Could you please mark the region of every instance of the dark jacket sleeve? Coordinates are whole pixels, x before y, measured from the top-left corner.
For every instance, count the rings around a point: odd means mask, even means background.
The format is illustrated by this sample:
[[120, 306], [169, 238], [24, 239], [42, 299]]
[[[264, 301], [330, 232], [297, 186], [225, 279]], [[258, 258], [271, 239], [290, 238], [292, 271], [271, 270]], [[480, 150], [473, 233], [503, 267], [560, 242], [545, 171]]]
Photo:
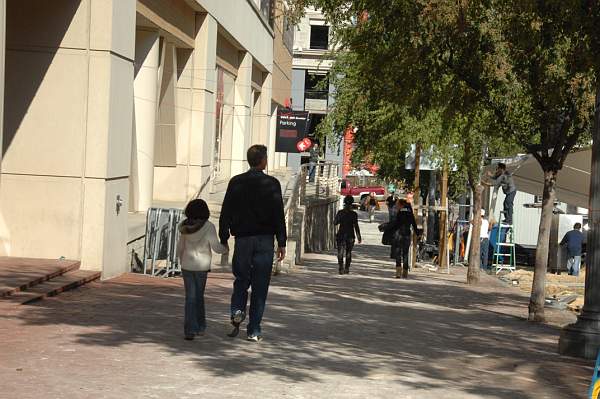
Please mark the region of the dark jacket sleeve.
[[362, 241], [359, 224], [358, 221], [358, 215], [354, 212], [353, 218], [354, 216], [354, 220], [353, 222], [356, 235], [358, 241]]
[[341, 211], [338, 211], [336, 214], [334, 221], [334, 225], [336, 225], [340, 224], [341, 220]]
[[219, 221], [219, 238], [221, 243], [225, 245], [230, 237], [230, 231], [232, 212], [232, 203], [231, 184], [231, 180], [228, 185], [224, 200], [222, 206]]
[[286, 230], [286, 226], [283, 200], [281, 190], [281, 185], [277, 179], [273, 179], [273, 205], [275, 219], [275, 234], [279, 247], [286, 247], [287, 235]]

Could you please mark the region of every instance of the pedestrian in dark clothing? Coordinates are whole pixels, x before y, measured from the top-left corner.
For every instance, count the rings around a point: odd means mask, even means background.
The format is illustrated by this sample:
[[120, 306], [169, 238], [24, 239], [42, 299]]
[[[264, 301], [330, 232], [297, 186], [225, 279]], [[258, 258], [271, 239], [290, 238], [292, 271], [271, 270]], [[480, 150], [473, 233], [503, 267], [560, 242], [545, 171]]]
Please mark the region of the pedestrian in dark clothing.
[[241, 322], [245, 319], [249, 287], [252, 286], [247, 331], [248, 340], [257, 341], [262, 340], [261, 322], [265, 308], [273, 263], [274, 247], [274, 235], [278, 244], [277, 254], [278, 262], [284, 259], [287, 238], [281, 187], [277, 179], [267, 175], [263, 172], [267, 165], [267, 148], [262, 145], [254, 145], [248, 149], [247, 158], [251, 169], [247, 172], [233, 177], [229, 183], [221, 211], [219, 235], [222, 244], [226, 244], [231, 234], [235, 237], [235, 242], [232, 268], [235, 278], [231, 303], [231, 321], [234, 328], [230, 336], [237, 336]]
[[315, 178], [316, 169], [319, 161], [319, 154], [320, 156], [318, 143], [315, 142], [311, 147], [309, 151], [309, 182], [314, 182]]
[[[338, 254], [339, 274], [349, 274], [349, 271], [352, 259], [352, 251], [357, 238], [359, 245], [362, 241], [358, 221], [358, 215], [352, 208], [354, 200], [351, 195], [347, 195], [344, 199], [344, 208], [337, 212], [334, 222], [335, 226], [339, 226], [336, 236], [336, 241]], [[344, 261], [344, 254], [345, 256], [345, 264]]]
[[391, 193], [386, 200], [386, 203], [388, 208], [388, 212], [389, 216], [388, 221], [392, 221], [395, 215], [395, 209], [396, 199], [394, 193]]
[[391, 249], [391, 258], [395, 259], [396, 263], [396, 278], [408, 278], [409, 263], [408, 259], [412, 233], [420, 234], [419, 233], [411, 206], [403, 199], [399, 199], [397, 213], [392, 226], [388, 227], [394, 231]]
[[571, 231], [567, 232], [563, 238], [560, 244], [562, 245], [566, 245], [567, 249], [567, 266], [568, 274], [571, 275], [578, 276], [580, 268], [582, 251], [583, 241], [583, 235], [581, 231], [581, 223], [576, 223]]
[[506, 170], [506, 165], [503, 163], [499, 163], [495, 172], [492, 183], [495, 188], [502, 187], [502, 190], [505, 195], [503, 206], [504, 220], [501, 222], [510, 226], [513, 222], [514, 201], [517, 191], [512, 174]]

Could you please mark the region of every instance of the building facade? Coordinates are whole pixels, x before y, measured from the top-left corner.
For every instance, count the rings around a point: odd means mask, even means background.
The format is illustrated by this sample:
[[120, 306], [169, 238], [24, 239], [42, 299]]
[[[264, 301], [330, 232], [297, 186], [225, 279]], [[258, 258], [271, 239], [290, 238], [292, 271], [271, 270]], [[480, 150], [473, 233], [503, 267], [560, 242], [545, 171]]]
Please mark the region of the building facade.
[[287, 155], [274, 153], [273, 111], [291, 95], [291, 54], [284, 51], [290, 34], [276, 8], [285, 6], [281, 0], [32, 0], [24, 2], [0, 0], [0, 10], [6, 10], [0, 43], [5, 54], [4, 83], [3, 145], [0, 182], [0, 255], [81, 260], [83, 269], [102, 270], [104, 279], [127, 271], [126, 245], [131, 212], [143, 213], [159, 200], [183, 204], [198, 193], [204, 197], [224, 190], [230, 177], [246, 170], [246, 148], [258, 142], [269, 146], [269, 170], [286, 167]]
[[[309, 135], [313, 132], [315, 128], [325, 116], [333, 104], [332, 94], [334, 90], [333, 86], [328, 83], [329, 72], [332, 66], [331, 53], [331, 36], [330, 29], [322, 13], [309, 6], [306, 11], [304, 16], [295, 28], [292, 85], [292, 109], [297, 110], [308, 111], [310, 116]], [[324, 160], [342, 163], [343, 157], [343, 139], [335, 142], [321, 143]], [[308, 162], [308, 153], [288, 154], [288, 166], [296, 170], [303, 163]]]

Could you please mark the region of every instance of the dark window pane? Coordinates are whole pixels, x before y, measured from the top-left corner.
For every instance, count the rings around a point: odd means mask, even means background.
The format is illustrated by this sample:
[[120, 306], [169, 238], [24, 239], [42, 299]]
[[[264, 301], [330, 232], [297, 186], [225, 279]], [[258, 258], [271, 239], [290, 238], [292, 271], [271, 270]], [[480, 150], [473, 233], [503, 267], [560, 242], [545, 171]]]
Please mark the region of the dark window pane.
[[310, 42], [310, 49], [319, 49], [326, 50], [328, 49], [329, 35], [329, 27], [325, 26], [311, 25]]
[[260, 8], [261, 12], [264, 16], [268, 22], [272, 29], [274, 24], [273, 5], [273, 0], [261, 0], [260, 4]]
[[316, 99], [327, 100], [329, 95], [328, 85], [328, 76], [324, 74], [317, 74], [307, 73], [305, 76], [305, 98], [312, 99]]

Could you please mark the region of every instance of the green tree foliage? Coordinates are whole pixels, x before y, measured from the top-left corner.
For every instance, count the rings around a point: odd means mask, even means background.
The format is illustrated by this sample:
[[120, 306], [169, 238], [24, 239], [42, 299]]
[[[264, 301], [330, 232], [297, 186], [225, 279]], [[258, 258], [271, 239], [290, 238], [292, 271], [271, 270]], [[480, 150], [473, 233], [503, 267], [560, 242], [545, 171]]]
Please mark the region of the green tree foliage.
[[[459, 144], [460, 151], [454, 155], [469, 178], [472, 187], [477, 186], [482, 150], [487, 147], [492, 153], [499, 150], [497, 144], [514, 141], [538, 160], [545, 177], [534, 282], [529, 308], [531, 320], [543, 320], [544, 282], [548, 256], [548, 244], [556, 178], [568, 153], [577, 145], [588, 143], [594, 108], [594, 99], [600, 51], [599, 6], [597, 1], [563, 0], [319, 0], [298, 0], [292, 3], [296, 9], [311, 5], [321, 9], [332, 25], [338, 49], [344, 54], [336, 61], [338, 93], [332, 118], [338, 126], [348, 122], [358, 126], [357, 144], [367, 148], [393, 132], [403, 131], [401, 139], [439, 144], [443, 155], [451, 154], [449, 144]], [[441, 129], [397, 129], [393, 126], [405, 126], [407, 115], [422, 126], [428, 126], [426, 121], [433, 115], [439, 116]]]

